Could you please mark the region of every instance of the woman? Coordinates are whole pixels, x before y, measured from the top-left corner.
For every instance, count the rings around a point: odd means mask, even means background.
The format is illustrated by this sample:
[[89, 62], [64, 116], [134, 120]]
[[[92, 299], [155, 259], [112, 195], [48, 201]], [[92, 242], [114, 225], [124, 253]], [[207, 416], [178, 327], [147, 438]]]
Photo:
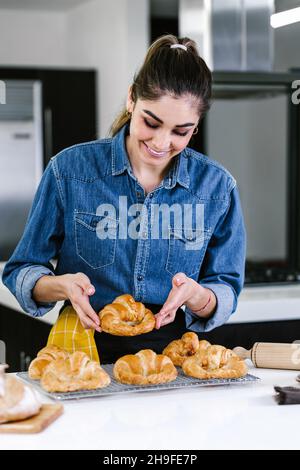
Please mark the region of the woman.
[[[51, 341], [68, 349], [85, 348], [75, 343], [86, 334], [86, 348], [93, 357], [97, 356], [95, 340], [103, 362], [112, 362], [124, 354], [147, 348], [160, 352], [171, 340], [178, 338], [188, 329], [197, 332], [208, 331], [224, 323], [236, 309], [237, 299], [243, 285], [245, 254], [245, 233], [242, 214], [235, 180], [222, 166], [186, 146], [197, 131], [199, 122], [208, 109], [211, 95], [211, 74], [205, 63], [199, 56], [194, 41], [167, 35], [156, 40], [149, 49], [144, 62], [128, 92], [126, 107], [111, 128], [112, 138], [76, 145], [61, 152], [49, 162], [37, 191], [22, 239], [5, 267], [2, 280], [15, 296], [24, 310], [34, 316], [44, 315], [60, 300], [66, 300], [57, 323], [52, 332]], [[117, 337], [101, 332], [97, 311], [123, 293], [129, 293], [156, 313], [156, 331], [132, 338]], [[55, 270], [50, 261], [57, 258]]]

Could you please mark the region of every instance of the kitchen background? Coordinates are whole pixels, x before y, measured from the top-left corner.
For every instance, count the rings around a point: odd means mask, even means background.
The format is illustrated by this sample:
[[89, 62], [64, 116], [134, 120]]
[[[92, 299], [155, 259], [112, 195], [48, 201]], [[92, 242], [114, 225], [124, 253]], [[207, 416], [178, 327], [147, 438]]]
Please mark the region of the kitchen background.
[[[300, 106], [292, 103], [292, 83], [300, 78], [300, 22], [273, 29], [270, 24], [270, 15], [300, 6], [300, 2], [294, 0], [112, 0], [0, 0], [0, 174], [0, 272], [22, 233], [35, 190], [49, 158], [63, 148], [76, 143], [105, 137], [114, 118], [125, 102], [126, 91], [151, 41], [165, 32], [193, 37], [214, 72], [214, 98], [212, 108], [192, 146], [224, 164], [238, 181], [248, 234], [246, 286], [240, 297], [238, 309], [226, 325], [209, 334], [207, 338], [227, 345], [251, 347], [255, 341], [295, 341], [300, 337]], [[0, 282], [0, 338], [6, 345], [7, 362], [11, 363], [11, 370], [24, 370], [45, 342], [51, 325], [56, 319], [60, 304], [42, 319], [34, 319], [24, 314], [10, 292]]]

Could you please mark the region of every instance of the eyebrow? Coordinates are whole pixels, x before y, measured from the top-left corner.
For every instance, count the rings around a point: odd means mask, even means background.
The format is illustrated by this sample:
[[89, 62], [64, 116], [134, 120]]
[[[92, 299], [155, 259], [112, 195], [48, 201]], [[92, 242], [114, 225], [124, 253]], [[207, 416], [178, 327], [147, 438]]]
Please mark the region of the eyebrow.
[[[163, 121], [152, 113], [151, 111], [144, 109], [143, 110], [144, 112], [157, 121], [162, 124], [163, 124]], [[186, 123], [184, 124], [177, 125], [174, 127], [180, 127], [178, 128], [185, 127], [189, 127], [195, 125], [195, 123]]]

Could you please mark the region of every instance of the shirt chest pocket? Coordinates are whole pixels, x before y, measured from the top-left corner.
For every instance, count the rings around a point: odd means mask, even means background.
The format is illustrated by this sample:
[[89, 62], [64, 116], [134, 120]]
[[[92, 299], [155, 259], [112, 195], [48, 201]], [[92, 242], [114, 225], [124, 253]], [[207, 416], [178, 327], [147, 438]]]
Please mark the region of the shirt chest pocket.
[[105, 267], [113, 264], [115, 260], [115, 256], [117, 236], [118, 221], [115, 219], [90, 213], [75, 211], [75, 238], [77, 255], [87, 263], [92, 268], [96, 269]]
[[172, 276], [179, 272], [184, 272], [189, 277], [199, 272], [201, 264], [202, 263], [208, 241], [211, 235], [210, 230], [200, 229], [184, 229], [186, 230], [170, 228], [169, 231], [169, 241], [167, 260], [166, 265], [166, 269]]

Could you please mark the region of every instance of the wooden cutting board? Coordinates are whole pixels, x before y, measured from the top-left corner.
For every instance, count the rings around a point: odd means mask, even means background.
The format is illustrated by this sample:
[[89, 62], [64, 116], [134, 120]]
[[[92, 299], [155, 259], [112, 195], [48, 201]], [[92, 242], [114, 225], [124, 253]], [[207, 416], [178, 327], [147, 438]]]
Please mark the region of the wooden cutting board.
[[60, 416], [63, 412], [63, 405], [59, 404], [43, 404], [39, 413], [39, 414], [30, 418], [17, 422], [12, 422], [8, 423], [0, 424], [0, 433], [39, 433], [47, 427]]

